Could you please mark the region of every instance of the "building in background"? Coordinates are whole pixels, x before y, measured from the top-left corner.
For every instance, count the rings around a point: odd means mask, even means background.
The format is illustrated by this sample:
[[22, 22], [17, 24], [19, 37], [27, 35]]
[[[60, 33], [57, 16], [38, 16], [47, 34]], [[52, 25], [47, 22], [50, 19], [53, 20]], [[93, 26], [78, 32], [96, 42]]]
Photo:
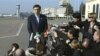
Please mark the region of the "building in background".
[[86, 0], [86, 4], [85, 13], [85, 18], [88, 18], [88, 13], [89, 13], [93, 12], [97, 14], [98, 20], [100, 17], [100, 0]]
[[60, 17], [66, 17], [66, 8], [62, 7], [61, 7], [57, 9], [57, 16]]
[[56, 10], [58, 9], [54, 8], [43, 8], [42, 11], [42, 13], [48, 16], [49, 17], [56, 17]]
[[66, 17], [65, 11], [66, 13], [66, 8], [45, 8], [43, 9], [42, 10], [42, 14], [44, 14], [49, 17]]
[[59, 0], [59, 6], [60, 4], [59, 8], [44, 8], [42, 9], [42, 13], [48, 16], [49, 17], [66, 17], [66, 10], [67, 10], [66, 6], [68, 5], [69, 1], [70, 0]]

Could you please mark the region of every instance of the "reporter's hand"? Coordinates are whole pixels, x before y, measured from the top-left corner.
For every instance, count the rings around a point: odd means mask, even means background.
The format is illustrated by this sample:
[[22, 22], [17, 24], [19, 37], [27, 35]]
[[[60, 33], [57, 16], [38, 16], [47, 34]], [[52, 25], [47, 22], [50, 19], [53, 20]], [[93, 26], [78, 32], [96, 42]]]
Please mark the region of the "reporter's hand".
[[95, 25], [94, 28], [96, 31], [99, 31], [99, 27]]
[[76, 29], [80, 29], [80, 27], [76, 25], [72, 26]]

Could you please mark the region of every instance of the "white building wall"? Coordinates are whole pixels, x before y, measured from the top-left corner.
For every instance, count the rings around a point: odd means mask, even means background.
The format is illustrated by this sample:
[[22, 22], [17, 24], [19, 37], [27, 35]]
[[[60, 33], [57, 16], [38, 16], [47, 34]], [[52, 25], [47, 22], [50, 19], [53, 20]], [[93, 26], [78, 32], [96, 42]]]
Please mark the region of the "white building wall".
[[98, 3], [99, 5], [99, 9], [98, 14], [98, 18], [100, 18], [100, 0], [94, 0], [86, 2], [85, 15], [86, 20], [88, 17], [88, 13], [94, 12], [93, 11], [93, 5], [95, 5], [95, 14], [96, 12], [96, 7]]
[[62, 7], [60, 8], [58, 8], [57, 11], [57, 16], [60, 17], [65, 17], [66, 15], [65, 16], [66, 8]]
[[57, 17], [55, 16], [61, 17], [65, 17], [66, 15], [65, 16], [66, 8], [62, 7], [58, 8], [46, 8], [42, 9], [42, 14], [44, 14], [48, 16], [49, 17]]

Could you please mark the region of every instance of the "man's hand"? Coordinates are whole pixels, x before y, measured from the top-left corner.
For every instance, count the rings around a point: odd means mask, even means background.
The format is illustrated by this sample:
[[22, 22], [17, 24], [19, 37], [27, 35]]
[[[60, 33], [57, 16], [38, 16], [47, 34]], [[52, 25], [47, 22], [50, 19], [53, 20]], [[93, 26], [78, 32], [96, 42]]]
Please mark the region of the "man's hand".
[[48, 37], [48, 31], [47, 31], [45, 32], [44, 33], [44, 37]]
[[57, 37], [58, 37], [57, 32], [54, 31], [54, 36]]
[[36, 40], [36, 43], [39, 43], [40, 41], [40, 39], [38, 37]]
[[39, 33], [38, 35], [37, 33], [34, 37], [34, 39], [36, 39], [40, 37]]
[[72, 26], [76, 29], [80, 29], [80, 27], [76, 25]]
[[95, 25], [94, 28], [96, 31], [99, 31], [99, 27]]

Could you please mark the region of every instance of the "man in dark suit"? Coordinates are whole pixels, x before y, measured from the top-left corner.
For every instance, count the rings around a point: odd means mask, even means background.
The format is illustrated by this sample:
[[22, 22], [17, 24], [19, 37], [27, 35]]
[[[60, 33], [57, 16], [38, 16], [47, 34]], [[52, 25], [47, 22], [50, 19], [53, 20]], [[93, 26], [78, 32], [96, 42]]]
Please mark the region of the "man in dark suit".
[[96, 13], [89, 13], [88, 17], [90, 17], [86, 20], [82, 22], [84, 23], [82, 24], [84, 29], [82, 30], [84, 30], [83, 33], [84, 34], [83, 38], [87, 37], [92, 40], [92, 37], [95, 31], [99, 31], [100, 29], [100, 22], [97, 21], [97, 17]]
[[39, 5], [34, 5], [33, 8], [33, 14], [28, 17], [28, 22], [27, 27], [28, 25], [28, 31], [31, 37], [32, 32], [33, 33], [33, 37], [32, 38], [30, 38], [29, 43], [29, 47], [33, 47], [34, 49], [35, 45], [35, 39], [33, 38], [34, 37], [34, 34], [35, 36], [37, 31], [40, 35], [41, 34], [43, 33], [45, 36], [45, 32], [46, 32], [48, 27], [47, 18], [46, 16], [40, 13], [41, 11], [41, 6]]

